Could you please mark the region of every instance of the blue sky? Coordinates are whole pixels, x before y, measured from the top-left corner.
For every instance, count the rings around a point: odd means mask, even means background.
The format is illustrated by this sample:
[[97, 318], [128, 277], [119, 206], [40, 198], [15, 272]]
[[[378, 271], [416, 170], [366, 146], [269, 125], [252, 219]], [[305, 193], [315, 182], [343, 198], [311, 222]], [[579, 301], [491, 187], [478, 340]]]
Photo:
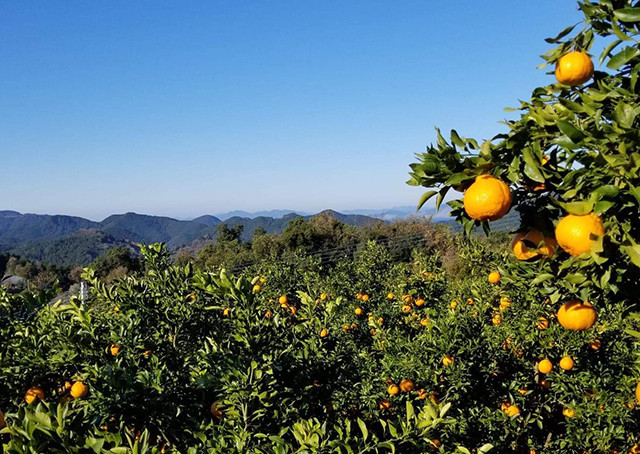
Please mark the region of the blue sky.
[[541, 62], [539, 55], [550, 47], [542, 40], [581, 18], [575, 2], [551, 0], [528, 1], [452, 2], [391, 0], [155, 1], [11, 1], [0, 2], [0, 62], [0, 139], [2, 208], [24, 212], [72, 214], [99, 220], [109, 214], [130, 211], [184, 218], [236, 209], [252, 211], [284, 208], [311, 211], [324, 209], [379, 208], [415, 204], [422, 191], [406, 185], [408, 165], [435, 137], [434, 126], [483, 140], [504, 129], [498, 122], [508, 116], [502, 109], [528, 97], [533, 87], [550, 83], [550, 76], [535, 68]]

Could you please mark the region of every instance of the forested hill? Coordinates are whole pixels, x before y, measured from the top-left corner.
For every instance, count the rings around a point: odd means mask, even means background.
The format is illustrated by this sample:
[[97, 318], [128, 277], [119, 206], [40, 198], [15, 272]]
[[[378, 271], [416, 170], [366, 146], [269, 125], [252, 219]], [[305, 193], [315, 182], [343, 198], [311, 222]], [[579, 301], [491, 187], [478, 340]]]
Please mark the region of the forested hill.
[[[188, 221], [159, 216], [154, 216], [131, 213], [112, 215], [100, 222], [93, 221], [79, 217], [56, 215], [23, 214], [13, 211], [0, 211], [0, 252], [7, 252], [31, 259], [63, 265], [88, 263], [107, 250], [117, 245], [124, 245], [128, 247], [136, 243], [166, 242], [172, 250], [188, 245], [202, 238], [212, 239], [216, 237], [221, 220], [215, 216], [207, 215]], [[279, 218], [261, 216], [253, 218], [237, 217], [228, 218], [225, 222], [230, 228], [241, 226], [242, 231], [241, 238], [246, 241], [250, 240], [256, 230], [268, 233], [281, 233], [290, 222], [297, 218], [310, 219], [313, 215], [305, 216], [291, 213]], [[357, 226], [381, 221], [372, 217], [354, 214], [347, 215], [329, 210], [322, 212], [346, 224]]]

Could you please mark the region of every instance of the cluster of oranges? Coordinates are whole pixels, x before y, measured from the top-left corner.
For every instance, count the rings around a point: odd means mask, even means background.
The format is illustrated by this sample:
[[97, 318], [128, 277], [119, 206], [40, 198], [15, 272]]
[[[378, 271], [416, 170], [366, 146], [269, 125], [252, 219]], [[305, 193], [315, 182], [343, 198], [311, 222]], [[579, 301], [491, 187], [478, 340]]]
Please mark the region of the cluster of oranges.
[[[73, 384], [67, 380], [59, 390], [61, 394], [69, 393], [70, 398], [83, 398], [89, 393], [89, 387], [81, 381], [75, 381]], [[44, 400], [46, 396], [44, 390], [39, 387], [31, 387], [26, 392], [24, 398], [27, 404], [31, 404], [40, 400]], [[4, 422], [3, 417], [0, 422]]]

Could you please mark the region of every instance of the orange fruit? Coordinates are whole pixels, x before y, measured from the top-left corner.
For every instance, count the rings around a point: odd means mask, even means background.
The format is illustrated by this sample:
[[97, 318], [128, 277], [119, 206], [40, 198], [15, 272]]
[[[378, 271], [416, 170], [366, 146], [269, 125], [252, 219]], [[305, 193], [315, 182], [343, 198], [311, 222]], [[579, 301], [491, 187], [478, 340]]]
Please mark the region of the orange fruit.
[[357, 299], [360, 300], [362, 299], [363, 295], [362, 293], [358, 292], [356, 296]]
[[83, 381], [78, 381], [73, 384], [73, 385], [70, 392], [71, 396], [75, 398], [80, 398], [85, 397], [88, 393], [89, 387], [82, 382]]
[[571, 370], [574, 366], [574, 360], [569, 356], [565, 356], [560, 360], [559, 364], [560, 368], [567, 371]]
[[394, 294], [390, 292], [389, 294], [388, 292], [387, 299], [389, 300], [393, 300], [394, 298]]
[[37, 387], [33, 387], [33, 388], [28, 389], [25, 395], [25, 401], [29, 404], [30, 404], [39, 399], [40, 400], [44, 400], [45, 396], [44, 392], [41, 388]]
[[544, 388], [550, 388], [551, 384], [550, 380], [544, 379], [539, 382], [539, 384]]
[[230, 315], [230, 308], [225, 308], [223, 311], [223, 316], [227, 317], [228, 316]]
[[296, 315], [297, 309], [295, 306], [290, 306], [289, 309], [292, 315]]
[[320, 333], [320, 337], [324, 338], [325, 337], [328, 335], [328, 330], [325, 328], [323, 328]]
[[219, 419], [222, 417], [223, 413], [223, 411], [218, 408], [218, 402], [215, 402], [211, 404], [210, 410], [214, 418]]
[[548, 319], [544, 317], [540, 317], [536, 323], [537, 328], [540, 330], [546, 330], [549, 326], [549, 321]]
[[553, 368], [553, 364], [550, 360], [545, 358], [538, 363], [537, 367], [539, 372], [545, 374], [546, 374], [550, 373]]
[[405, 392], [409, 392], [413, 390], [414, 388], [414, 383], [412, 380], [406, 379], [402, 379], [400, 383], [400, 387], [401, 391]]
[[379, 407], [381, 411], [389, 410], [391, 407], [391, 402], [385, 399], [381, 401], [380, 400]]
[[272, 317], [272, 313], [271, 311], [267, 311], [265, 314], [265, 318], [270, 318]]
[[600, 236], [604, 235], [604, 227], [601, 218], [593, 213], [585, 215], [576, 215], [570, 214], [562, 218], [558, 223], [555, 230], [555, 236], [560, 247], [574, 257], [590, 252], [592, 244], [596, 241], [592, 236]]
[[110, 352], [112, 356], [116, 356], [118, 354], [121, 347], [120, 345], [116, 344], [112, 344], [110, 347]]
[[287, 305], [288, 303], [288, 297], [285, 295], [283, 295], [279, 297], [279, 301], [278, 299], [280, 305]]
[[444, 366], [448, 366], [454, 362], [455, 360], [452, 356], [448, 355], [444, 355], [446, 356], [442, 359], [442, 362]]
[[502, 323], [502, 317], [501, 315], [496, 313], [497, 314], [494, 314], [492, 318], [492, 322], [494, 325], [498, 325]]
[[600, 340], [598, 339], [596, 339], [589, 343], [590, 348], [594, 350], [598, 350], [601, 346], [602, 344]]
[[343, 331], [345, 331], [345, 332], [349, 330], [350, 329], [350, 325], [349, 324], [345, 324], [343, 327]]
[[467, 300], [467, 304], [469, 305], [473, 305], [474, 303], [474, 299], [472, 298], [468, 298]]
[[500, 219], [509, 211], [512, 199], [509, 187], [506, 183], [489, 175], [478, 175], [474, 183], [465, 191], [463, 200], [465, 212], [473, 219], [480, 221], [494, 221]]
[[580, 331], [589, 329], [594, 325], [598, 315], [592, 305], [588, 302], [582, 302], [578, 300], [571, 300], [560, 307], [557, 313], [557, 320], [563, 327], [569, 330], [575, 330]]
[[361, 299], [365, 302], [369, 301], [370, 297], [368, 294], [364, 294]]
[[264, 284], [266, 282], [266, 278], [264, 277], [260, 277], [260, 282]]
[[357, 329], [358, 325], [356, 323], [352, 323], [350, 326], [351, 329]]
[[512, 251], [518, 260], [528, 260], [540, 256], [549, 257], [555, 253], [557, 246], [557, 242], [554, 237], [545, 237], [539, 230], [533, 229], [531, 231], [518, 233], [514, 238], [512, 245]]
[[421, 389], [417, 391], [417, 397], [422, 400], [425, 400], [427, 397], [426, 391], [423, 389]]
[[403, 313], [409, 313], [411, 310], [412, 306], [408, 304], [404, 304], [401, 309]]
[[528, 391], [529, 390], [522, 388], [524, 389], [518, 389], [518, 393], [522, 395], [526, 395]]
[[261, 286], [259, 284], [255, 284], [253, 287], [253, 292], [259, 292], [261, 290]]
[[[450, 307], [451, 309], [455, 309], [456, 308], [458, 303], [456, 302], [458, 301], [454, 300], [452, 302], [451, 300]], [[417, 305], [417, 302], [416, 303]]]
[[500, 273], [497, 271], [492, 271], [488, 276], [488, 281], [492, 284], [496, 284], [500, 281], [501, 277]]
[[556, 78], [560, 84], [571, 86], [581, 85], [589, 80], [593, 76], [594, 70], [594, 65], [589, 55], [584, 52], [578, 51], [573, 51], [562, 56], [558, 61], [556, 65], [555, 74]]
[[402, 296], [402, 300], [407, 304], [412, 302], [412, 296], [407, 294]]
[[323, 301], [327, 300], [328, 296], [326, 293], [322, 293], [320, 296], [320, 300]]
[[640, 382], [638, 382], [635, 392], [636, 399], [640, 404]]
[[395, 384], [390, 384], [388, 388], [388, 393], [392, 396], [399, 394], [400, 390], [400, 388]]
[[563, 415], [568, 418], [573, 418], [575, 415], [575, 410], [571, 408], [564, 408], [563, 411]]
[[355, 315], [360, 316], [363, 314], [363, 309], [360, 307], [356, 307], [354, 311]]
[[520, 414], [520, 410], [517, 406], [513, 405], [510, 405], [509, 407], [504, 410], [504, 411], [509, 417], [513, 417], [518, 415]]
[[422, 298], [417, 298], [415, 301], [415, 305], [419, 307], [425, 304], [425, 300]]
[[430, 322], [431, 321], [427, 318], [425, 318], [421, 320], [420, 323], [423, 326], [428, 326]]

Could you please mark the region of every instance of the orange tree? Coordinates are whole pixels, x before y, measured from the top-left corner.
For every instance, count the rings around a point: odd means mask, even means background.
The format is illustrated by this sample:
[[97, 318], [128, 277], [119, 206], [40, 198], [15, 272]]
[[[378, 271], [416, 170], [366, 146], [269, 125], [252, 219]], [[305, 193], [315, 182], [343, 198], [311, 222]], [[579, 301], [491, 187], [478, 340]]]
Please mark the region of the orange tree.
[[[520, 319], [496, 318], [499, 330], [510, 330], [510, 342], [527, 343], [540, 359], [550, 355], [560, 360], [560, 348], [585, 356], [580, 381], [567, 381], [545, 401], [547, 410], [537, 409], [539, 431], [550, 434], [543, 446], [555, 449], [588, 449], [592, 452], [610, 452], [621, 447], [616, 440], [622, 433], [638, 435], [640, 428], [628, 415], [605, 410], [605, 403], [616, 396], [631, 402], [637, 379], [638, 351], [624, 331], [633, 327], [635, 317], [624, 317], [638, 305], [637, 287], [640, 280], [640, 118], [640, 87], [637, 82], [640, 69], [640, 4], [632, 0], [578, 1], [584, 19], [581, 24], [568, 27], [546, 42], [557, 45], [543, 56], [546, 65], [555, 65], [555, 79], [547, 86], [534, 88], [530, 99], [518, 106], [519, 118], [505, 122], [509, 130], [481, 143], [452, 131], [448, 141], [437, 130], [437, 141], [412, 164], [409, 184], [428, 188], [418, 206], [435, 196], [438, 208], [452, 190], [464, 193], [464, 197], [447, 202], [467, 235], [477, 227], [490, 231], [490, 222], [503, 217], [509, 209], [517, 211], [521, 223], [513, 242], [513, 259], [503, 266], [502, 288], [534, 300], [519, 309]], [[558, 325], [553, 319], [557, 310], [572, 299], [580, 300], [564, 308], [581, 308], [580, 301], [592, 303], [598, 316], [598, 324], [586, 323], [593, 310], [576, 311], [576, 320]], [[545, 327], [537, 337], [516, 333], [523, 320], [543, 317], [546, 321], [537, 321]], [[575, 413], [561, 410], [571, 398], [571, 406], [581, 406], [582, 430], [572, 423]], [[590, 52], [596, 45], [601, 47], [596, 61], [603, 69], [595, 71]], [[601, 430], [599, 443], [591, 438], [595, 430]], [[559, 373], [557, 364], [551, 376], [568, 377]], [[573, 331], [570, 326], [581, 326], [585, 331]]]

